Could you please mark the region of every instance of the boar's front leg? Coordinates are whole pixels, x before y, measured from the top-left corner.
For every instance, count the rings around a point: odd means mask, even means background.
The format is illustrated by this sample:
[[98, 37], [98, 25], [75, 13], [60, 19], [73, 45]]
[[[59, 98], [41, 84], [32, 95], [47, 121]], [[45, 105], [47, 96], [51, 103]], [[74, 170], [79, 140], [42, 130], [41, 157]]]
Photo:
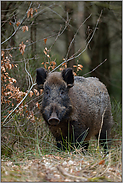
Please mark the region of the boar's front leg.
[[57, 148], [63, 151], [65, 151], [67, 149], [62, 139], [60, 139], [56, 138], [57, 144]]
[[74, 121], [72, 122], [73, 126], [72, 124], [73, 128], [73, 143], [77, 149], [79, 146], [79, 148], [82, 147], [86, 150], [87, 150], [89, 145], [89, 141], [85, 141], [86, 138], [88, 134], [88, 129], [87, 129], [84, 127], [82, 127], [82, 124], [78, 122]]

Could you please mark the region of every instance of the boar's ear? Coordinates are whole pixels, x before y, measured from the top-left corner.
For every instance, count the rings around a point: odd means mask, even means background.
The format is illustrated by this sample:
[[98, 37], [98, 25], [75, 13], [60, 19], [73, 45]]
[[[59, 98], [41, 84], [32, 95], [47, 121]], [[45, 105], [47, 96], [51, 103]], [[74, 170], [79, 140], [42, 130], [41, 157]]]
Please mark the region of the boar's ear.
[[72, 87], [74, 83], [74, 77], [73, 72], [71, 68], [67, 68], [62, 71], [62, 76], [64, 80], [67, 84], [68, 88]]
[[43, 89], [43, 85], [46, 79], [47, 75], [47, 71], [43, 68], [39, 68], [35, 71], [37, 71], [36, 79], [36, 83], [37, 83], [39, 89]]

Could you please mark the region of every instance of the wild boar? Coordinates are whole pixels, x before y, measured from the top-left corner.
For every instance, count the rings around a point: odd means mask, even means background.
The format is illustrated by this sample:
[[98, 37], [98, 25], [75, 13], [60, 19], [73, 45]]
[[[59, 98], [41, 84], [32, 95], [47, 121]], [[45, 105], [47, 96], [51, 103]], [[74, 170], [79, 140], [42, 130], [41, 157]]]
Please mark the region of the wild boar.
[[57, 143], [57, 147], [60, 148], [65, 149], [64, 142], [70, 141], [72, 147], [77, 147], [81, 144], [86, 149], [88, 149], [89, 141], [92, 136], [96, 136], [97, 140], [100, 133], [100, 141], [104, 147], [105, 150], [107, 150], [107, 145], [110, 139], [111, 125], [112, 127], [113, 119], [111, 112], [111, 107], [110, 98], [107, 90], [104, 84], [100, 82], [98, 78], [90, 77], [86, 78], [81, 76], [74, 76], [71, 68], [67, 68], [60, 72], [56, 72], [48, 73], [48, 71], [43, 68], [38, 68], [37, 71], [36, 81], [39, 88], [44, 90], [41, 107], [41, 111], [42, 115], [54, 137], [56, 138]]

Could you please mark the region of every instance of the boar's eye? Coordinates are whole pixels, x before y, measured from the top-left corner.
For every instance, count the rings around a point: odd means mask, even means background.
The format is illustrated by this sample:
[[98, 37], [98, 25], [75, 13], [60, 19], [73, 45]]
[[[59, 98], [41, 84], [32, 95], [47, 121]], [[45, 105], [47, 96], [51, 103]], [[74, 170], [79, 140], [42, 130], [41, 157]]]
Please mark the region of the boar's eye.
[[63, 95], [64, 93], [64, 91], [62, 89], [60, 92], [60, 95]]
[[65, 91], [64, 90], [60, 90], [60, 95], [62, 98], [65, 94]]
[[47, 89], [47, 91], [46, 89], [44, 93], [46, 98], [47, 97], [50, 95], [50, 91]]

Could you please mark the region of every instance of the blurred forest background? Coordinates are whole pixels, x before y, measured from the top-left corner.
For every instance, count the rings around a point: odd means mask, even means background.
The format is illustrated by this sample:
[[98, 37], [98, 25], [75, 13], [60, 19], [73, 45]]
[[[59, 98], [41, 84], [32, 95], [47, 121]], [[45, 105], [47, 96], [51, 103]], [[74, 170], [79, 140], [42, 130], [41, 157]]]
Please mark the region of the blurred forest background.
[[86, 76], [84, 77], [94, 76], [99, 78], [107, 87], [111, 98], [112, 106], [112, 110], [115, 122], [114, 136], [118, 138], [121, 137], [121, 121], [122, 79], [122, 1], [79, 1], [75, 2], [63, 1], [56, 2], [50, 1], [35, 1], [31, 2], [27, 1], [1, 1], [1, 55], [2, 59], [1, 64], [1, 83], [2, 87], [1, 94], [1, 105], [2, 149], [2, 154], [7, 156], [18, 149], [23, 150], [30, 145], [33, 149], [38, 142], [39, 138], [41, 143], [40, 147], [47, 143], [48, 147], [53, 143], [50, 143], [52, 139], [44, 123], [40, 117], [40, 113], [39, 106], [41, 102], [41, 98], [38, 93], [35, 83], [36, 79], [36, 69], [40, 67], [44, 67], [50, 70], [54, 69], [57, 66], [59, 66], [57, 70], [61, 70], [64, 67], [72, 67], [77, 75]]

